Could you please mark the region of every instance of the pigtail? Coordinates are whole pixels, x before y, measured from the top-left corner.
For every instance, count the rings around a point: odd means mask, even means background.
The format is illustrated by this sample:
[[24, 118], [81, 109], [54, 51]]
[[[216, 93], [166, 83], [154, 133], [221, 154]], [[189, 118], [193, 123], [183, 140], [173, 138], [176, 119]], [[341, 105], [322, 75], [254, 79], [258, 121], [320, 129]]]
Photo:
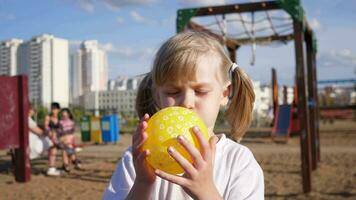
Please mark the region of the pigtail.
[[252, 114], [253, 104], [255, 100], [255, 94], [253, 88], [252, 82], [244, 71], [238, 67], [232, 71], [233, 75], [231, 79], [232, 85], [231, 83], [232, 95], [230, 96], [230, 100], [225, 116], [231, 127], [231, 134], [236, 140], [240, 141], [243, 136], [248, 128], [251, 122]]
[[159, 110], [154, 100], [153, 95], [152, 78], [151, 73], [147, 73], [141, 82], [138, 88], [137, 94], [135, 107], [138, 117], [141, 118], [147, 113], [151, 116]]

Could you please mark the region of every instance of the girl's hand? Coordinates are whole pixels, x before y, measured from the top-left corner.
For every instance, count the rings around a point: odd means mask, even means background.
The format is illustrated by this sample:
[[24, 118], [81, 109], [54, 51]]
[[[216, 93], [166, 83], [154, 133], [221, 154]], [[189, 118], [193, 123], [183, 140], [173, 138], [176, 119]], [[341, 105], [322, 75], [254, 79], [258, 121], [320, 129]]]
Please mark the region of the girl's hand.
[[209, 141], [210, 142], [206, 141], [199, 129], [197, 127], [193, 127], [193, 131], [197, 138], [200, 144], [202, 152], [201, 152], [182, 136], [178, 136], [178, 140], [180, 144], [184, 147], [193, 159], [193, 165], [187, 160], [177, 151], [172, 147], [168, 147], [168, 152], [179, 164], [185, 171], [184, 175], [180, 176], [169, 174], [160, 170], [155, 171], [156, 175], [166, 180], [179, 185], [194, 199], [222, 199], [214, 183], [213, 176], [213, 165], [215, 157], [215, 149], [218, 139], [216, 136], [212, 136]]
[[147, 134], [146, 130], [147, 126], [147, 122], [149, 119], [149, 115], [145, 114], [143, 118], [141, 119], [139, 125], [138, 123], [137, 129], [132, 139], [132, 151], [136, 176], [135, 182], [140, 183], [149, 184], [153, 184], [155, 180], [156, 176], [154, 173], [154, 169], [148, 164], [145, 158], [151, 153], [147, 150], [143, 152], [142, 147], [147, 138]]

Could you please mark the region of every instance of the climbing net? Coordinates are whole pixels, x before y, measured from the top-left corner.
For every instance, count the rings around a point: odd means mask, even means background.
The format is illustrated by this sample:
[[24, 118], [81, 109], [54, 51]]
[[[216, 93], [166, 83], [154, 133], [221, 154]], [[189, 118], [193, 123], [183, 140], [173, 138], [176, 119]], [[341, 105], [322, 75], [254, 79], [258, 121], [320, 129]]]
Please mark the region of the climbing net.
[[255, 59], [256, 45], [260, 45], [279, 46], [288, 42], [288, 41], [293, 39], [293, 19], [287, 13], [282, 10], [274, 10], [272, 11], [264, 11], [245, 13], [236, 13], [208, 16], [203, 16], [193, 17], [189, 23], [188, 27], [191, 29], [196, 29], [196, 27], [220, 36], [221, 36], [225, 42], [227, 39], [235, 41], [239, 46], [244, 45], [251, 45], [252, 51], [251, 65], [254, 65]]

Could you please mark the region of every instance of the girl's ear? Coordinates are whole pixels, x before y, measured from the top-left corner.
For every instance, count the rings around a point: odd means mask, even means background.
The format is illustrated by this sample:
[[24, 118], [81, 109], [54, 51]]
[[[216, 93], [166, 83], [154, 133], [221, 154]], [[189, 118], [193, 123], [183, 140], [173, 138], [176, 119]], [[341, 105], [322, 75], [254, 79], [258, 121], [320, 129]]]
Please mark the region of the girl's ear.
[[220, 105], [222, 106], [226, 106], [228, 104], [230, 92], [231, 84], [230, 82], [224, 85], [226, 86], [223, 86], [223, 94]]

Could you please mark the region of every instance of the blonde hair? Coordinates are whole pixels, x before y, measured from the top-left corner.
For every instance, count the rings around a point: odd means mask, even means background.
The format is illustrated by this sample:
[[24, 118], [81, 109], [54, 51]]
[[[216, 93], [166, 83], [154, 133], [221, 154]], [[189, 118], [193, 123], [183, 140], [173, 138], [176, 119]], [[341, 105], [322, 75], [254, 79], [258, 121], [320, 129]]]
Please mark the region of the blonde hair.
[[[160, 109], [155, 102], [154, 91], [156, 86], [160, 86], [169, 81], [181, 83], [190, 80], [195, 80], [197, 62], [200, 57], [207, 54], [217, 56], [221, 59], [220, 66], [223, 83], [229, 83], [229, 71], [232, 63], [219, 41], [215, 38], [203, 32], [192, 32], [190, 31], [177, 34], [166, 41], [160, 48], [156, 54], [151, 72], [145, 76], [139, 87], [136, 100], [136, 111], [140, 119], [146, 112], [151, 116]], [[255, 97], [251, 81], [248, 76], [244, 73], [242, 69], [238, 68], [233, 71], [234, 75], [233, 82], [230, 87], [234, 86], [234, 94], [231, 98], [226, 111], [225, 116], [231, 127], [231, 133], [237, 141], [244, 135], [251, 122], [252, 110]]]

